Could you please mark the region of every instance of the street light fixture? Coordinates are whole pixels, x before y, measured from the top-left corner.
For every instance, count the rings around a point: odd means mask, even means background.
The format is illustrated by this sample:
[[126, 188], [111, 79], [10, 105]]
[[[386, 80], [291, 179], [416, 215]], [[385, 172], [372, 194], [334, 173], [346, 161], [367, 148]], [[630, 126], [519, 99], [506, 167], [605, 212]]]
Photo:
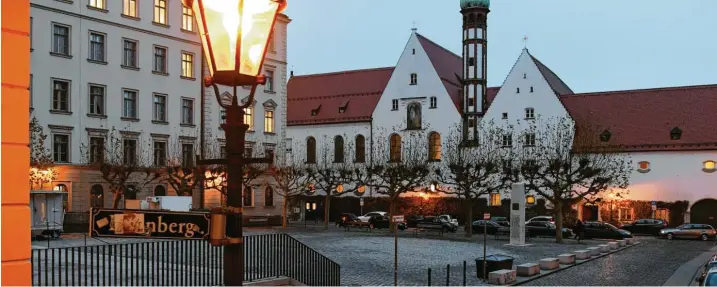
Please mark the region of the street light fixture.
[[[271, 162], [272, 159], [253, 159], [244, 157], [245, 137], [248, 125], [243, 122], [244, 111], [253, 101], [257, 85], [265, 82], [264, 76], [260, 74], [269, 40], [277, 17], [286, 7], [286, 0], [181, 0], [184, 5], [191, 8], [196, 19], [204, 55], [208, 62], [209, 75], [204, 79], [204, 86], [212, 86], [219, 105], [226, 110], [226, 123], [221, 125], [225, 132], [227, 151], [225, 159], [201, 160], [199, 164], [223, 164], [227, 166], [226, 170], [227, 190], [226, 188], [227, 207], [213, 212], [212, 218], [226, 227], [223, 234], [212, 234], [213, 242], [224, 245], [224, 285], [233, 286], [243, 286], [244, 257], [242, 223], [242, 206], [243, 166], [250, 163]], [[220, 96], [218, 84], [234, 87], [230, 105], [225, 103]], [[249, 98], [243, 105], [238, 105], [237, 86], [251, 86]], [[222, 228], [216, 228], [217, 232], [222, 232]]]

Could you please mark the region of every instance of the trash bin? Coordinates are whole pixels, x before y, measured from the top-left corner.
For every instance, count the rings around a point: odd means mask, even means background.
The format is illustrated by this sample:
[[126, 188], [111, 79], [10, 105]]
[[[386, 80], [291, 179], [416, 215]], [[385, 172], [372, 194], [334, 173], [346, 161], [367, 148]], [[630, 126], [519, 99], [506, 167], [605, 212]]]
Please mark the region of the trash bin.
[[506, 255], [495, 254], [486, 256], [486, 273], [484, 278], [483, 273], [483, 257], [476, 258], [476, 265], [477, 277], [480, 278], [487, 279], [489, 273], [494, 271], [501, 270], [505, 269], [512, 270], [514, 258]]

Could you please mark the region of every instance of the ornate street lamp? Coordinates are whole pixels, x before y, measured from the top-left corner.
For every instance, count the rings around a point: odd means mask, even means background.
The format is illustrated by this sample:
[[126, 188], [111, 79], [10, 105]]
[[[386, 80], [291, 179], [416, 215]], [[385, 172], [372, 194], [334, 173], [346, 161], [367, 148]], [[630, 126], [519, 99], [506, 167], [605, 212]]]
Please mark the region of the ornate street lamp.
[[[277, 17], [286, 7], [286, 0], [182, 0], [184, 5], [191, 8], [196, 19], [203, 48], [204, 55], [208, 62], [209, 75], [205, 78], [204, 85], [213, 87], [219, 105], [226, 110], [226, 123], [221, 125], [225, 132], [227, 151], [226, 159], [210, 160], [202, 160], [199, 164], [226, 164], [227, 189], [226, 193], [227, 205], [220, 213], [226, 215], [225, 240], [221, 239], [224, 234], [211, 236], [217, 243], [224, 245], [224, 268], [229, 272], [224, 272], [224, 285], [240, 287], [243, 283], [244, 258], [242, 223], [242, 205], [243, 165], [260, 162], [270, 162], [272, 159], [254, 159], [244, 158], [245, 136], [248, 126], [243, 122], [244, 110], [253, 100], [257, 85], [265, 82], [264, 76], [260, 74], [269, 40]], [[231, 104], [224, 103], [221, 98], [217, 84], [234, 87]], [[238, 105], [237, 86], [251, 86], [249, 98], [242, 106]], [[217, 232], [222, 232], [220, 227]]]

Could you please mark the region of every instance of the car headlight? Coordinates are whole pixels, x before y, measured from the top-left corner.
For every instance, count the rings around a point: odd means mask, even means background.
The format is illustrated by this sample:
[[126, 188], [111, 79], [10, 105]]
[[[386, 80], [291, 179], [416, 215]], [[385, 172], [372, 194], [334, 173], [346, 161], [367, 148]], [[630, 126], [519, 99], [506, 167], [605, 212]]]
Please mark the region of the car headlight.
[[667, 232], [664, 230], [660, 230], [660, 234], [664, 234]]

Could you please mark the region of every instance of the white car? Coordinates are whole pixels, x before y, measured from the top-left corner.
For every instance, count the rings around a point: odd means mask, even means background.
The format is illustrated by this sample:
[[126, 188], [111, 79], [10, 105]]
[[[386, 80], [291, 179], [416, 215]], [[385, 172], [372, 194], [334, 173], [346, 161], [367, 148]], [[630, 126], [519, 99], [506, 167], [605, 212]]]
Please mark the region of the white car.
[[456, 226], [458, 226], [458, 222], [457, 219], [453, 218], [452, 219], [450, 215], [439, 215], [439, 218], [446, 220], [446, 221], [451, 223]]
[[383, 216], [387, 215], [387, 212], [379, 211], [375, 211], [373, 212], [369, 212], [362, 216], [359, 216], [358, 219], [363, 222], [368, 222], [371, 217], [378, 215]]

